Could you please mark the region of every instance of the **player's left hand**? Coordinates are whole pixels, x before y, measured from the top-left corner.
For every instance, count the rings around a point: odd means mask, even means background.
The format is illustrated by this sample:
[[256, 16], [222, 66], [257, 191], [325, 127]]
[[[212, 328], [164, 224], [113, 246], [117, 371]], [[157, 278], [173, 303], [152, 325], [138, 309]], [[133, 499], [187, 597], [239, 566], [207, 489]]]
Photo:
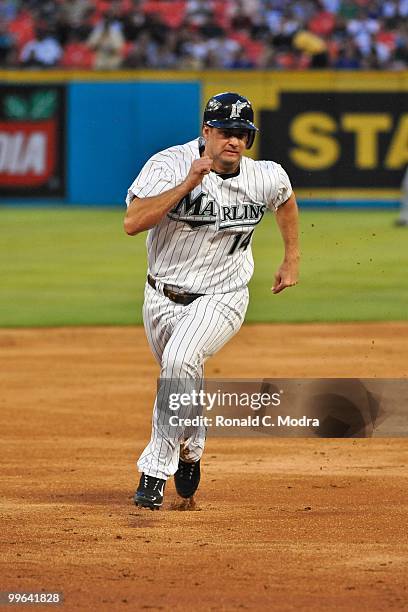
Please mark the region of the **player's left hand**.
[[274, 294], [280, 293], [282, 291], [286, 288], [296, 285], [298, 282], [299, 267], [298, 258], [290, 260], [284, 260], [283, 262], [275, 274], [275, 283], [271, 289]]

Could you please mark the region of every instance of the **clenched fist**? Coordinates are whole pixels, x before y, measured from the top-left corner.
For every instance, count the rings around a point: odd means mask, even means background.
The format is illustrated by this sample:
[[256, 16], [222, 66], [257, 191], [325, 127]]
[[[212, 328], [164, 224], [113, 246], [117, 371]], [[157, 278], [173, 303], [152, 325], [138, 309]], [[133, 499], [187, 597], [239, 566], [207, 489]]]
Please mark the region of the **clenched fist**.
[[209, 157], [207, 155], [203, 155], [201, 158], [194, 160], [191, 166], [184, 183], [190, 191], [196, 187], [202, 181], [204, 176], [208, 174], [211, 170], [213, 160]]

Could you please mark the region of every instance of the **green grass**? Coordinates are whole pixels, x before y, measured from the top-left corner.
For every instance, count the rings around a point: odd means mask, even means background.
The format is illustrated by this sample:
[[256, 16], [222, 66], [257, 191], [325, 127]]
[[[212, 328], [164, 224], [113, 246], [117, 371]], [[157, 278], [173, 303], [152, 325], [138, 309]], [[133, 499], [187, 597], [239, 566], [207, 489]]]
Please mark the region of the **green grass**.
[[247, 321], [331, 321], [406, 320], [408, 316], [408, 229], [393, 227], [396, 213], [380, 211], [345, 211], [305, 211], [301, 213], [301, 238], [302, 256], [300, 282], [297, 287], [287, 289], [279, 295], [270, 295], [269, 288], [282, 251], [273, 219], [267, 218], [257, 231], [254, 248], [256, 271], [250, 285], [252, 297]]
[[[141, 309], [146, 268], [145, 234], [130, 238], [124, 234], [122, 227], [123, 210], [2, 208], [0, 214], [0, 326], [35, 326], [121, 324], [141, 323]], [[282, 254], [281, 242], [272, 216], [267, 216], [256, 230], [254, 245], [255, 273], [250, 285], [251, 299], [246, 321], [328, 321], [403, 320], [408, 319], [408, 229], [392, 227], [395, 213], [366, 211], [362, 212], [330, 212], [304, 211], [301, 216], [302, 260], [301, 281], [299, 285], [275, 296], [269, 291]]]

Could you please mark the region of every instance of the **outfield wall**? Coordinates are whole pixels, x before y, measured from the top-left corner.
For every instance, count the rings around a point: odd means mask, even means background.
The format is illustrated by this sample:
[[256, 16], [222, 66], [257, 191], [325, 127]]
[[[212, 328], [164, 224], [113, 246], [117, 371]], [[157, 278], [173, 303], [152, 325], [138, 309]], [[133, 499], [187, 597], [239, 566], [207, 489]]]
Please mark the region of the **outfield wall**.
[[0, 202], [49, 201], [85, 205], [122, 205], [127, 187], [148, 157], [162, 148], [194, 138], [199, 132], [203, 104], [208, 97], [220, 91], [238, 91], [250, 97], [256, 110], [256, 122], [261, 131], [250, 156], [277, 160], [287, 169], [301, 203], [317, 205], [394, 205], [398, 202], [401, 179], [408, 161], [408, 72], [391, 73], [365, 72], [194, 72], [123, 72], [107, 73], [75, 72], [0, 72]]

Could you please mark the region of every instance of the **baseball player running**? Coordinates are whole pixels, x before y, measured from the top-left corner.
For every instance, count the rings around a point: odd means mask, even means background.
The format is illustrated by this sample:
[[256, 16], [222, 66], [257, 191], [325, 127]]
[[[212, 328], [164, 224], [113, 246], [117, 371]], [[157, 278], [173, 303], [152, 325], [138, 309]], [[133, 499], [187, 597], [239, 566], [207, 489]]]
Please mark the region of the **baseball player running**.
[[[236, 93], [221, 93], [211, 98], [205, 107], [201, 137], [187, 143], [171, 147], [151, 157], [130, 187], [126, 198], [127, 208], [124, 225], [127, 234], [134, 235], [147, 230], [148, 271], [143, 310], [144, 326], [151, 349], [160, 366], [160, 381], [153, 412], [151, 439], [138, 460], [138, 466], [141, 476], [134, 500], [136, 505], [153, 509], [161, 508], [166, 480], [174, 474], [176, 490], [182, 498], [191, 499], [200, 483], [200, 462], [204, 448], [206, 431], [204, 427], [169, 427], [169, 391], [199, 388], [202, 380], [204, 362], [234, 336], [242, 325], [248, 304], [248, 285], [254, 266], [251, 248], [253, 232], [267, 209], [274, 211], [284, 245], [284, 258], [276, 273], [272, 292], [276, 294], [297, 283], [299, 254], [298, 241], [298, 213], [296, 201], [288, 176], [280, 165], [272, 161], [255, 161], [242, 154], [252, 146], [257, 130], [250, 100]], [[186, 406], [183, 415], [191, 416], [194, 408]]]

